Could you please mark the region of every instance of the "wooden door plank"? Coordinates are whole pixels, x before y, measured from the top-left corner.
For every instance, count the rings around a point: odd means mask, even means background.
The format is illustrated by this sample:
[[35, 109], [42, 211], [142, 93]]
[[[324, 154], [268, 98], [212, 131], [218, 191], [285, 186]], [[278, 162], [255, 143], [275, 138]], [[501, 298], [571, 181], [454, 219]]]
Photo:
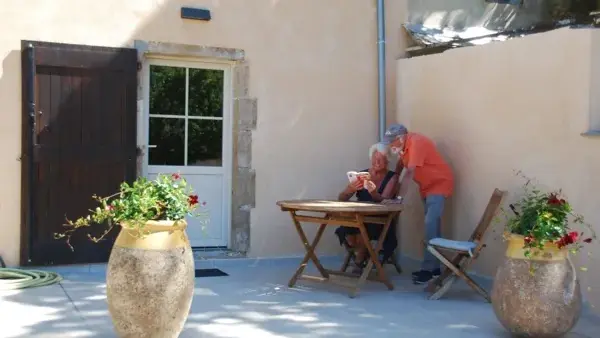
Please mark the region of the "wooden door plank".
[[112, 70], [121, 71], [127, 71], [130, 58], [129, 53], [121, 53], [110, 51], [80, 50], [72, 50], [53, 47], [36, 47], [36, 64], [62, 68], [91, 69], [96, 69], [106, 71]]

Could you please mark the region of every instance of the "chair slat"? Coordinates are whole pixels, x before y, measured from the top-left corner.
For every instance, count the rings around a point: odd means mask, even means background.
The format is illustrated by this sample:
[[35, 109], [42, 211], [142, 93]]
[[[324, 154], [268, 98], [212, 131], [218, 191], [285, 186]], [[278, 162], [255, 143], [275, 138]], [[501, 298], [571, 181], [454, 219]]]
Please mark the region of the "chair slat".
[[505, 191], [500, 190], [496, 188], [493, 193], [479, 222], [469, 240], [474, 242], [477, 241], [481, 241], [481, 240], [489, 227], [499, 208], [501, 204], [502, 200], [506, 193]]

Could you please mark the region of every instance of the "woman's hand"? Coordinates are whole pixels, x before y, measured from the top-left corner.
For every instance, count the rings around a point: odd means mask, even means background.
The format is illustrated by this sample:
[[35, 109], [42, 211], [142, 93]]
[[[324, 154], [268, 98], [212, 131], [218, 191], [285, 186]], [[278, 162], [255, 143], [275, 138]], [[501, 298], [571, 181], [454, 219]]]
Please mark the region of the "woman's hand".
[[369, 180], [364, 182], [364, 188], [366, 188], [367, 189], [369, 193], [373, 193], [377, 188], [376, 184], [372, 181]]
[[356, 181], [349, 183], [348, 188], [347, 186], [348, 191], [355, 193], [357, 191], [363, 189], [363, 182], [360, 181], [362, 180], [356, 180]]
[[363, 183], [358, 180], [355, 181], [350, 183], [349, 183], [347, 187], [338, 195], [338, 200], [343, 201], [348, 201], [358, 190], [362, 189], [362, 187]]

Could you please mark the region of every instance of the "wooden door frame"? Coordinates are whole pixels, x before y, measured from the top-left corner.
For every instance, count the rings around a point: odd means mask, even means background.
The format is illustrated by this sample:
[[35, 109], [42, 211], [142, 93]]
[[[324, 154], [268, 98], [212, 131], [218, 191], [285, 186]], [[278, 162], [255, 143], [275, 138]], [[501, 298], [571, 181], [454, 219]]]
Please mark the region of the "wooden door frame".
[[[221, 231], [226, 247], [231, 248], [232, 209], [233, 135], [233, 69], [234, 63], [230, 61], [206, 60], [194, 58], [179, 57], [151, 56], [145, 56], [141, 62], [141, 85], [143, 92], [143, 109], [139, 109], [137, 120], [138, 148], [143, 149], [147, 149], [149, 142], [149, 77], [150, 65], [180, 66], [182, 67], [206, 69], [218, 69], [224, 71], [223, 116], [223, 149], [222, 153], [223, 167], [223, 194], [222, 219], [225, 227]], [[142, 152], [141, 169], [141, 176], [148, 177], [148, 151]]]
[[[255, 207], [256, 183], [256, 173], [252, 164], [252, 136], [257, 127], [259, 107], [259, 101], [251, 92], [250, 80], [252, 67], [243, 49], [192, 44], [186, 44], [156, 41], [134, 40], [134, 46], [138, 51], [138, 60], [142, 61], [145, 58], [173, 58], [189, 60], [202, 60], [231, 63], [232, 67], [232, 148], [232, 189], [227, 193], [231, 195], [230, 231], [229, 242], [230, 249], [243, 255], [249, 252], [251, 240], [250, 224], [252, 211]], [[142, 88], [138, 85], [138, 104], [143, 105], [144, 94]], [[142, 154], [146, 151], [143, 140], [138, 140], [138, 145]], [[139, 107], [138, 118], [142, 113], [142, 107]], [[143, 166], [140, 157], [139, 167]]]
[[[34, 204], [34, 151], [36, 131], [36, 89], [35, 78], [37, 71], [36, 49], [50, 49], [81, 53], [83, 55], [88, 56], [84, 62], [76, 64], [70, 64], [65, 60], [50, 53], [44, 59], [51, 66], [82, 68], [98, 63], [105, 56], [95, 57], [93, 55], [104, 51], [112, 53], [123, 51], [136, 52], [134, 48], [120, 48], [75, 44], [71, 44], [26, 40], [21, 40], [21, 74], [22, 96], [22, 116], [21, 163], [21, 211], [20, 234], [20, 266], [31, 265], [31, 249], [33, 245], [33, 226], [36, 222]], [[133, 119], [138, 119], [136, 114]], [[133, 173], [135, 178], [135, 169]]]

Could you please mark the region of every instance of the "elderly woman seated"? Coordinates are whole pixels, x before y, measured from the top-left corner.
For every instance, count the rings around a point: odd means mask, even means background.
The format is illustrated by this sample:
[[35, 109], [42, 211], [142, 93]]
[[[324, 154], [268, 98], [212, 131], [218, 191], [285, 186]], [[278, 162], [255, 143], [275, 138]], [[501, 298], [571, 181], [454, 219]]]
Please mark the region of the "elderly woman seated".
[[[369, 154], [371, 162], [370, 168], [362, 171], [370, 173], [370, 180], [362, 184], [358, 180], [350, 184], [339, 194], [338, 199], [342, 201], [349, 201], [355, 194], [358, 201], [371, 202], [379, 203], [385, 199], [389, 199], [393, 198], [397, 195], [399, 188], [398, 174], [393, 171], [388, 170], [389, 158], [388, 160], [389, 153], [388, 149], [384, 144], [378, 143], [370, 147]], [[335, 232], [339, 239], [341, 244], [347, 248], [354, 250], [354, 262], [356, 265], [355, 272], [357, 272], [365, 266], [367, 261], [367, 251], [359, 231], [357, 228], [340, 226]], [[383, 245], [383, 251], [384, 261], [392, 255], [397, 246], [397, 242], [395, 226], [390, 226]], [[383, 225], [379, 224], [365, 223], [367, 230], [368, 236], [370, 240], [377, 240], [382, 232]]]

